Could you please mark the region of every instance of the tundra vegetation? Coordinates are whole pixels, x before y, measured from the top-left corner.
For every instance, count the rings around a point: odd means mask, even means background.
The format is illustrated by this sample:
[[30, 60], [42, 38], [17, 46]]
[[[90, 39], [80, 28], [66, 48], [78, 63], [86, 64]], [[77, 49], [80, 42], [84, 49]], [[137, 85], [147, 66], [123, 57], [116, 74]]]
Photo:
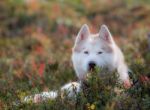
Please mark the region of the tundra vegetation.
[[[145, 110], [150, 110], [150, 42], [150, 0], [113, 0], [57, 0], [2, 0], [0, 3], [0, 109], [6, 110], [10, 109], [17, 110], [73, 110]], [[90, 74], [85, 82], [83, 82], [82, 88], [82, 92], [78, 94], [76, 98], [71, 98], [67, 97], [67, 93], [59, 96], [54, 100], [48, 100], [44, 102], [36, 104], [32, 102], [24, 103], [22, 101], [25, 96], [30, 95], [44, 91], [57, 90], [63, 85], [72, 81], [77, 81], [77, 78], [74, 72], [71, 60], [71, 49], [74, 43], [75, 36], [80, 28], [84, 23], [88, 24], [92, 32], [95, 33], [99, 31], [100, 25], [105, 24], [108, 26], [116, 42], [122, 50], [130, 69], [130, 76], [133, 82], [132, 88], [126, 89], [115, 80], [119, 77], [115, 74], [102, 77], [97, 77], [97, 72]]]

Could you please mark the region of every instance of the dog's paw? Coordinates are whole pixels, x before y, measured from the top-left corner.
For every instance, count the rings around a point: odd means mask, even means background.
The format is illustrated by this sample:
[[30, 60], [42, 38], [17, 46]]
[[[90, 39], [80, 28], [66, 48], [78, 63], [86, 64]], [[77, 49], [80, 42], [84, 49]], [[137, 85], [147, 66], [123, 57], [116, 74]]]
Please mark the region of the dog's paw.
[[123, 82], [123, 86], [127, 89], [128, 89], [132, 86], [132, 82], [130, 80], [126, 80]]
[[33, 99], [34, 104], [35, 103], [39, 103], [43, 101], [43, 99], [41, 95], [42, 94], [35, 94], [34, 98]]

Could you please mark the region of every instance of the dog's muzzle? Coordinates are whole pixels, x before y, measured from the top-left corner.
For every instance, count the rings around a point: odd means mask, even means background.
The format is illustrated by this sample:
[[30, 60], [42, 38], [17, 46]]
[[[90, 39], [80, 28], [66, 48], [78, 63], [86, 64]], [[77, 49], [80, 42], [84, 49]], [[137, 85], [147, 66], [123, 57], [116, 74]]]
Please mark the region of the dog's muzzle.
[[94, 71], [96, 66], [96, 63], [94, 62], [89, 62], [88, 67], [89, 72], [90, 71]]

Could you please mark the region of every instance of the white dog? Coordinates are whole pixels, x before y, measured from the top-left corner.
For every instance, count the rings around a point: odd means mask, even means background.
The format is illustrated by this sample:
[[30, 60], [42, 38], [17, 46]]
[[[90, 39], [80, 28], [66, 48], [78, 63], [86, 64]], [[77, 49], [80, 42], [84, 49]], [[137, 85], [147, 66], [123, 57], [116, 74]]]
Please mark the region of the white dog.
[[[112, 36], [106, 25], [102, 25], [100, 30], [99, 33], [95, 34], [91, 34], [89, 30], [89, 28], [85, 23], [81, 28], [76, 38], [76, 40], [74, 46], [72, 50], [72, 58], [73, 64], [76, 74], [79, 79], [79, 82], [74, 82], [67, 84], [61, 88], [61, 92], [65, 91], [64, 90], [68, 91], [69, 95], [68, 93], [69, 96], [74, 96], [74, 91], [75, 89], [76, 91], [75, 92], [79, 92], [81, 88], [81, 85], [80, 80], [81, 82], [85, 79], [88, 72], [88, 71], [92, 70], [95, 66], [102, 68], [106, 68], [111, 72], [115, 70], [118, 72], [120, 81], [121, 82], [125, 83], [128, 86], [130, 86], [130, 83], [128, 73], [128, 68], [125, 62], [123, 54], [119, 48], [114, 41]], [[34, 95], [33, 101], [35, 102], [39, 102], [44, 100], [47, 99], [53, 99], [57, 97], [58, 93], [58, 91], [52, 91], [50, 92], [42, 92], [44, 93]], [[26, 96], [25, 101], [29, 100], [29, 97], [27, 97]]]

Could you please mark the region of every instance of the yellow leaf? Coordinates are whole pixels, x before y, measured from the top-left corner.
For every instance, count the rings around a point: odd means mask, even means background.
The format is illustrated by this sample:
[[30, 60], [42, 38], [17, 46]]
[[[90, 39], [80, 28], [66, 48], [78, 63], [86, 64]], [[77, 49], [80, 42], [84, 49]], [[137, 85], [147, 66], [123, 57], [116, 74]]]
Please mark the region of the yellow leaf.
[[90, 106], [91, 110], [95, 110], [95, 105], [93, 104]]

